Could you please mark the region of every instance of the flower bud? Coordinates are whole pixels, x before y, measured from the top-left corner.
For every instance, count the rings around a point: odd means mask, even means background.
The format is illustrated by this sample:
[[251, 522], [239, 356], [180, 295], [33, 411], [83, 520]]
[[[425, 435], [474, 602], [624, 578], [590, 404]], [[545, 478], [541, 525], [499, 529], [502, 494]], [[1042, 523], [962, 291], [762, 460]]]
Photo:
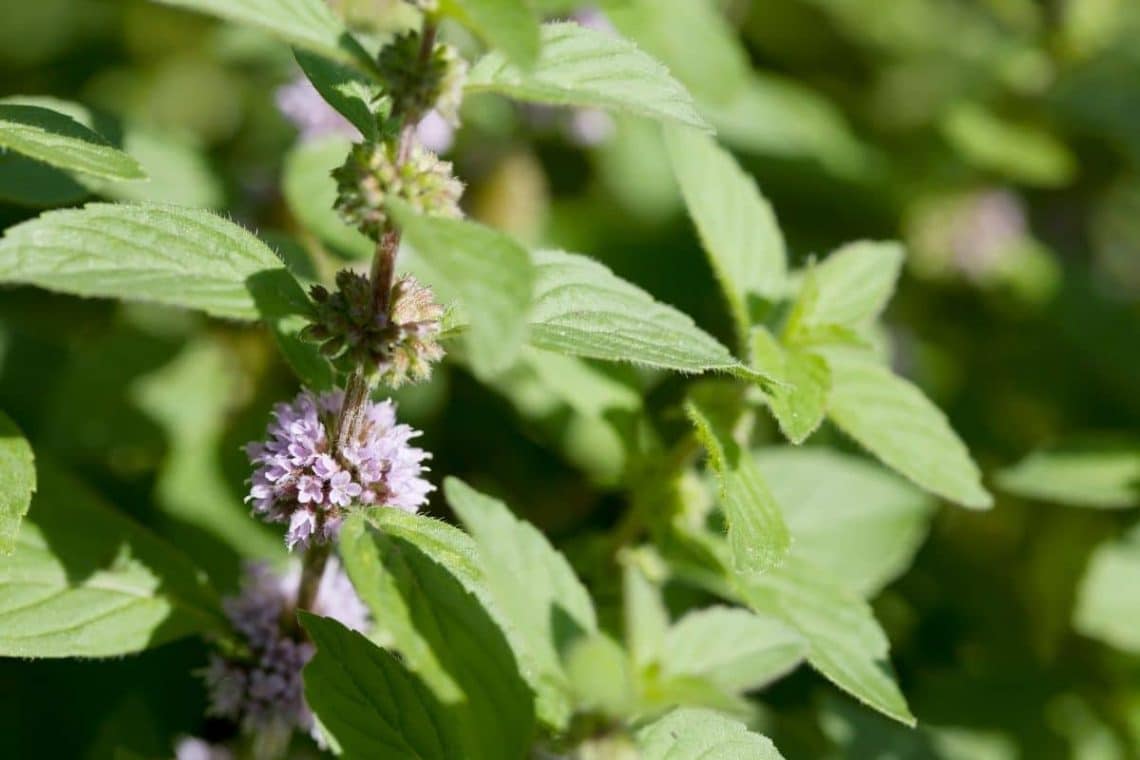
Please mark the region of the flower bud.
[[377, 62], [380, 78], [386, 93], [391, 100], [393, 113], [415, 122], [434, 107], [454, 126], [458, 124], [458, 112], [462, 99], [462, 91], [467, 72], [467, 64], [454, 47], [443, 43], [434, 43], [426, 61], [420, 61], [422, 38], [420, 32], [406, 32], [398, 35], [380, 51]]

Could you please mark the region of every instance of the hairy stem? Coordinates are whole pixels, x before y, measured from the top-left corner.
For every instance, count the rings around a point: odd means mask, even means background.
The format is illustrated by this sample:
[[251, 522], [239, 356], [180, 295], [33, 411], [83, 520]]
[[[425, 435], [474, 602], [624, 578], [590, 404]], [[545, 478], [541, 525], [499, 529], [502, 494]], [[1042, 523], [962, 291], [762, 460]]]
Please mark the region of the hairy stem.
[[331, 553], [331, 546], [326, 543], [315, 543], [305, 552], [302, 568], [302, 573], [297, 596], [297, 608], [310, 611], [315, 603], [321, 580]]

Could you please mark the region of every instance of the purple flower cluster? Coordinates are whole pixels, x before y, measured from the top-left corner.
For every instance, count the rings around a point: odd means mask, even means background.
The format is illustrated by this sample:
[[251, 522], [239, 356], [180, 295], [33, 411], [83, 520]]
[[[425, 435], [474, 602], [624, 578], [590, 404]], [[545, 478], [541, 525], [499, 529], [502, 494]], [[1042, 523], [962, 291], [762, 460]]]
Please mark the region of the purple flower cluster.
[[435, 487], [421, 477], [426, 470], [423, 463], [431, 454], [408, 443], [421, 433], [406, 424], [397, 424], [394, 404], [390, 401], [378, 403], [366, 401], [357, 431], [335, 454], [332, 450], [332, 430], [344, 400], [344, 391], [337, 390], [316, 395], [305, 390], [291, 403], [276, 404], [265, 442], [250, 442], [246, 451], [255, 468], [247, 501], [252, 502], [254, 512], [271, 522], [288, 523], [286, 541], [288, 548], [307, 547], [312, 539], [327, 542], [336, 537], [348, 505], [387, 506], [415, 513]]
[[[248, 732], [285, 738], [294, 728], [314, 732], [314, 719], [303, 698], [301, 670], [314, 653], [312, 644], [302, 639], [294, 617], [294, 606], [300, 579], [300, 569], [295, 567], [285, 575], [277, 575], [264, 563], [248, 564], [240, 595], [225, 598], [223, 605], [226, 615], [248, 649], [242, 656], [213, 654], [204, 672], [209, 698], [208, 714], [233, 720]], [[330, 558], [321, 580], [312, 611], [319, 615], [330, 617], [355, 630], [362, 631], [368, 626], [368, 613], [335, 558]]]

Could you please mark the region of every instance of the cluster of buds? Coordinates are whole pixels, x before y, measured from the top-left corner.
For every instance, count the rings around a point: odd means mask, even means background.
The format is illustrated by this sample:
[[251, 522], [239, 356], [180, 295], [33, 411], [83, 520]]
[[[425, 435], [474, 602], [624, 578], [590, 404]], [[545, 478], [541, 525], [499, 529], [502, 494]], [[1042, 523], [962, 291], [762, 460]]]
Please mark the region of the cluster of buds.
[[387, 228], [388, 216], [385, 206], [387, 200], [394, 197], [405, 202], [418, 212], [454, 218], [463, 217], [458, 203], [464, 187], [453, 175], [451, 164], [438, 158], [435, 154], [418, 145], [412, 146], [403, 158], [397, 145], [389, 141], [359, 143], [354, 146], [345, 163], [332, 172], [337, 184], [336, 209], [343, 220], [374, 240], [379, 240]]
[[409, 31], [400, 34], [381, 49], [377, 61], [378, 72], [387, 96], [391, 99], [393, 112], [414, 120], [434, 107], [451, 125], [457, 125], [463, 87], [467, 73], [467, 64], [454, 47], [444, 43], [433, 43], [431, 49], [425, 52], [421, 33]]
[[394, 389], [409, 381], [417, 382], [429, 379], [433, 363], [442, 358], [443, 350], [438, 342], [444, 309], [435, 299], [431, 291], [409, 274], [399, 278], [392, 287], [387, 310], [379, 312], [369, 279], [350, 270], [342, 270], [336, 277], [338, 289], [331, 293], [322, 286], [314, 286], [310, 292], [316, 306], [316, 319], [301, 332], [302, 339], [320, 343], [321, 353], [345, 369], [360, 367], [370, 376]]

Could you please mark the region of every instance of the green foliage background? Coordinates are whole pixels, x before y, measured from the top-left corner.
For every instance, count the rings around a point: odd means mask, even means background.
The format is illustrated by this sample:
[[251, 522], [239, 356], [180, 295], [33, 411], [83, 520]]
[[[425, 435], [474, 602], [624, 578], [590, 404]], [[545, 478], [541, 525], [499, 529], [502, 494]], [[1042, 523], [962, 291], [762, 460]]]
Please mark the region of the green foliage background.
[[[1128, 531], [1134, 513], [1080, 508], [1135, 506], [1140, 388], [1140, 8], [1126, 0], [691, 0], [606, 2], [614, 25], [668, 65], [771, 203], [797, 266], [855, 239], [900, 239], [907, 247], [900, 286], [884, 317], [895, 366], [940, 405], [982, 468], [997, 505], [983, 514], [942, 506], [909, 570], [874, 597], [902, 689], [921, 727], [911, 731], [861, 708], [805, 668], [762, 692], [763, 728], [786, 757], [1135, 758], [1140, 734], [1140, 600], [1113, 575], [1102, 586], [1102, 617], [1076, 600], [1091, 555]], [[315, 147], [297, 151], [295, 131], [274, 108], [273, 91], [296, 71], [289, 50], [259, 32], [137, 0], [0, 0], [0, 95], [49, 95], [89, 106], [88, 125], [138, 159], [152, 180], [84, 179], [0, 151], [0, 225], [6, 228], [49, 208], [97, 198], [150, 200], [215, 209], [258, 231], [288, 257], [316, 251], [314, 280], [360, 252], [358, 242], [325, 234], [312, 180], [331, 167]], [[171, 309], [74, 298], [20, 286], [0, 291], [0, 404], [46, 462], [66, 467], [99, 494], [196, 558], [219, 589], [233, 589], [242, 556], [280, 556], [278, 533], [248, 519], [239, 501], [248, 469], [238, 446], [260, 435], [270, 405], [297, 387], [266, 331]], [[739, 304], [727, 305], [710, 268], [671, 174], [667, 144], [649, 123], [621, 116], [604, 142], [585, 149], [569, 138], [567, 118], [475, 95], [453, 154], [470, 215], [532, 244], [588, 253], [732, 346]], [[566, 553], [596, 598], [601, 626], [612, 629], [620, 616], [620, 580], [598, 558], [601, 537], [620, 528], [620, 443], [548, 389], [557, 367], [488, 384], [450, 363], [429, 384], [398, 394], [403, 417], [424, 431], [435, 477], [453, 475], [508, 502]], [[198, 732], [205, 697], [192, 671], [204, 662], [204, 645], [187, 639], [127, 659], [77, 663], [0, 660], [0, 728], [15, 757], [110, 757], [117, 750], [162, 757], [178, 734]], [[996, 477], [1032, 450], [1093, 436], [1125, 439], [1120, 493], [1100, 494], [1097, 476], [1060, 498], [1048, 487], [1058, 465]], [[643, 401], [650, 410], [679, 409], [685, 380], [663, 375]], [[340, 0], [340, 10], [360, 23], [391, 10], [384, 0]], [[858, 449], [826, 422], [808, 443]], [[668, 586], [665, 601], [676, 611], [694, 601], [692, 589]], [[645, 382], [646, 371], [608, 365], [602, 377]], [[756, 442], [780, 442], [776, 424], [763, 419]], [[452, 517], [438, 493], [429, 512]], [[552, 15], [574, 4], [544, 2]]]

